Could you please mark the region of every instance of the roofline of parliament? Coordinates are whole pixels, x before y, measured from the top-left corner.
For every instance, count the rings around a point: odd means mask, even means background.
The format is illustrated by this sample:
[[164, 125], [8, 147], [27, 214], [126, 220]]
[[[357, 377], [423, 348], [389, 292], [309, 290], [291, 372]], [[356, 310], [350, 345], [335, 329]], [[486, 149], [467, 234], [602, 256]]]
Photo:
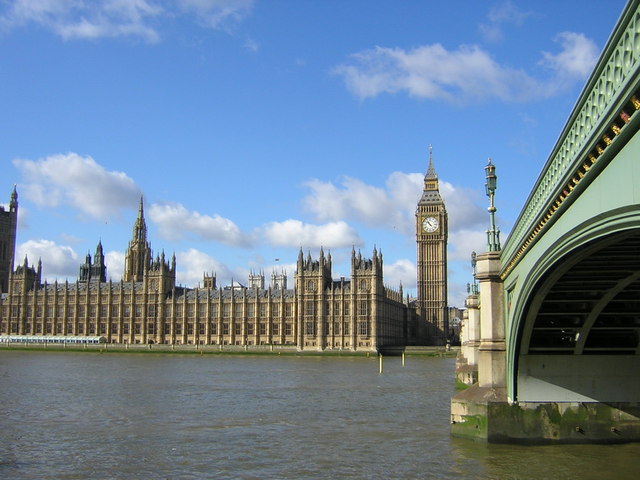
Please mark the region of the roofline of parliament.
[[[2, 289], [0, 317], [0, 335], [102, 336], [108, 343], [147, 343], [225, 345], [292, 345], [301, 350], [328, 350], [339, 349], [376, 351], [384, 348], [418, 344], [443, 344], [447, 339], [446, 309], [446, 272], [445, 277], [445, 298], [435, 303], [442, 313], [433, 313], [433, 301], [420, 297], [420, 286], [429, 281], [418, 264], [418, 300], [403, 299], [403, 289], [394, 290], [383, 285], [383, 255], [374, 247], [371, 258], [365, 258], [352, 247], [350, 279], [332, 279], [332, 255], [321, 248], [317, 259], [299, 249], [293, 288], [287, 288], [287, 274], [272, 272], [270, 286], [265, 288], [265, 273], [250, 273], [247, 286], [233, 284], [218, 288], [215, 274], [204, 274], [203, 287], [189, 288], [176, 286], [176, 258], [166, 259], [164, 252], [154, 258], [147, 236], [142, 197], [126, 253], [123, 277], [121, 282], [107, 281], [105, 258], [100, 240], [93, 257], [87, 255], [76, 282], [42, 282], [42, 264], [30, 265], [26, 257], [21, 265], [14, 268], [15, 244], [18, 212], [17, 191], [14, 186], [9, 211], [0, 210], [1, 231], [0, 238], [0, 285]], [[416, 213], [418, 223], [422, 222], [424, 198], [439, 200], [445, 219], [441, 228], [446, 228], [446, 212], [438, 191], [437, 178], [430, 155], [423, 194]], [[424, 235], [417, 225], [418, 257]]]

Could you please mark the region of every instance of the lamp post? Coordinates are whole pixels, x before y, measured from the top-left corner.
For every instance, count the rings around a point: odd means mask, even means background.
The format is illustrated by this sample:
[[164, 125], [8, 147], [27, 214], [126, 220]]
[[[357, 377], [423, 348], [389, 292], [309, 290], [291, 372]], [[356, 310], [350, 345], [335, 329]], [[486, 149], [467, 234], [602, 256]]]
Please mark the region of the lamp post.
[[497, 177], [495, 173], [495, 167], [492, 163], [491, 158], [489, 158], [488, 163], [485, 167], [486, 175], [486, 184], [485, 182], [486, 195], [489, 197], [490, 203], [488, 210], [490, 214], [490, 227], [487, 233], [487, 247], [489, 252], [501, 250], [499, 235], [500, 231], [496, 228], [495, 221], [495, 216], [496, 208], [494, 204], [494, 198], [497, 185]]

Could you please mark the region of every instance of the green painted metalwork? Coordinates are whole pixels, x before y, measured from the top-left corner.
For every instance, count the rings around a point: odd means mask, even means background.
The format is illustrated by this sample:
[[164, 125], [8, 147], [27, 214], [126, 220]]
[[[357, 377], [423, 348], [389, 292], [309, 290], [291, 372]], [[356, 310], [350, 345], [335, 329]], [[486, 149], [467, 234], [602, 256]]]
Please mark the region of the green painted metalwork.
[[[640, 0], [632, 0], [627, 4], [611, 36], [595, 69], [590, 78], [538, 179], [502, 250], [503, 279], [552, 216], [560, 214], [560, 205], [570, 194], [574, 185], [579, 181], [591, 182], [589, 168], [608, 147], [616, 141], [616, 136], [626, 128], [626, 122], [616, 126], [615, 120], [619, 121], [620, 111], [638, 88], [640, 72]], [[635, 109], [640, 109], [640, 104], [636, 104]]]

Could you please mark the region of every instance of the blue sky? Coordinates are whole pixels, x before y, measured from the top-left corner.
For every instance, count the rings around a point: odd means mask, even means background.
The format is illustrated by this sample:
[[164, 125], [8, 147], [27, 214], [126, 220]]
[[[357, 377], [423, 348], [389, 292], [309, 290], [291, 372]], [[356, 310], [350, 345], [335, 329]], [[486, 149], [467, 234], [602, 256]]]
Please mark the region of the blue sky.
[[179, 284], [196, 286], [205, 272], [216, 272], [220, 286], [233, 280], [245, 283], [249, 271], [286, 271], [292, 284], [298, 249], [317, 255], [320, 247], [332, 253], [334, 277], [349, 276], [349, 257], [353, 246], [369, 258], [375, 245], [384, 254], [385, 284], [416, 294], [414, 214], [431, 146], [449, 216], [449, 303], [462, 306], [470, 276], [469, 253], [485, 249], [487, 219], [483, 169], [490, 156], [498, 168], [497, 218], [505, 240], [625, 4], [623, 0], [526, 1], [308, 0], [21, 0], [0, 2], [0, 201], [7, 203], [15, 183], [20, 197], [17, 260], [42, 258], [44, 276], [49, 280], [74, 280], [86, 254], [101, 240], [107, 255], [108, 276], [119, 281], [141, 194], [144, 198], [149, 237], [154, 253], [177, 254]]

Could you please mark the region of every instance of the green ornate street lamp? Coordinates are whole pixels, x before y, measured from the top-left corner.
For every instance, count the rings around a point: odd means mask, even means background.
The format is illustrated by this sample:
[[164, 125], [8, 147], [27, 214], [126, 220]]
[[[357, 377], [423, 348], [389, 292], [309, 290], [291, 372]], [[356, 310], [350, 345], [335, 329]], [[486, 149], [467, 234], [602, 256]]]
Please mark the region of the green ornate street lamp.
[[488, 209], [490, 216], [490, 227], [487, 233], [487, 245], [488, 251], [498, 251], [501, 249], [499, 236], [500, 232], [496, 227], [495, 222], [495, 216], [496, 208], [494, 204], [494, 198], [497, 185], [497, 177], [495, 173], [495, 167], [492, 163], [491, 158], [489, 158], [488, 163], [485, 168], [486, 174], [486, 181], [485, 185], [486, 193], [490, 200], [490, 205]]

